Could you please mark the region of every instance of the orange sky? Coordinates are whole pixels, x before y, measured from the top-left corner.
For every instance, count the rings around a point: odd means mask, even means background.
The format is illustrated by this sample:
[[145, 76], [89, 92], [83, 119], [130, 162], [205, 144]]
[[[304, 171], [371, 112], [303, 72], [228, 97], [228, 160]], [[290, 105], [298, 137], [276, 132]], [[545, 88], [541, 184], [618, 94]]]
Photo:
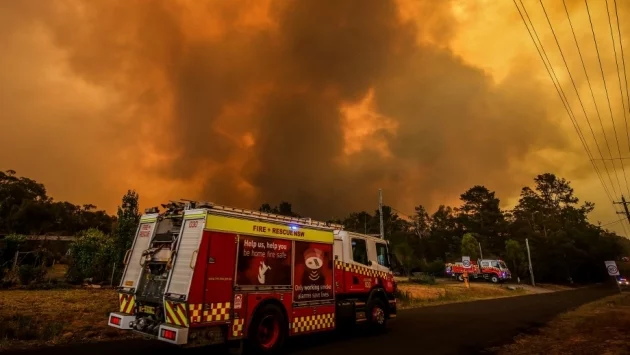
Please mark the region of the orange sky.
[[[410, 213], [420, 203], [433, 210], [440, 204], [456, 204], [459, 194], [476, 183], [497, 191], [506, 208], [515, 202], [521, 189], [539, 173], [550, 171], [571, 180], [578, 196], [598, 204], [591, 219], [609, 223], [617, 218], [565, 112], [512, 1], [508, 0], [446, 1], [419, 0], [269, 1], [252, 0], [166, 1], [128, 0], [62, 1], [26, 0], [0, 3], [0, 41], [5, 46], [0, 61], [0, 146], [0, 165], [46, 184], [52, 197], [77, 203], [93, 203], [112, 212], [128, 187], [138, 190], [144, 207], [179, 198], [201, 199], [255, 209], [261, 202], [291, 201], [299, 212], [319, 218], [341, 217], [351, 210], [376, 209], [377, 189], [383, 187], [385, 202]], [[604, 1], [589, 1], [603, 62], [622, 156], [630, 155]], [[569, 7], [614, 158], [619, 156], [583, 1], [569, 1]], [[608, 154], [561, 0], [547, 0], [546, 5], [605, 158]], [[591, 150], [599, 156], [538, 0], [524, 2], [565, 89]], [[624, 49], [630, 53], [630, 4], [618, 1]], [[622, 173], [620, 189], [627, 191]], [[615, 172], [609, 164], [618, 194]], [[613, 229], [622, 234], [621, 223]]]

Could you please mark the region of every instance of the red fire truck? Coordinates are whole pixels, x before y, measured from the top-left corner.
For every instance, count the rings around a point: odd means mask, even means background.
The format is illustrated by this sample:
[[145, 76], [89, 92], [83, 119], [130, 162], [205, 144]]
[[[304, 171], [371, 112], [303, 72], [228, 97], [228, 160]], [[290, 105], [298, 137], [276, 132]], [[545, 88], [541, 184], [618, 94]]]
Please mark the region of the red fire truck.
[[462, 282], [464, 281], [464, 272], [468, 271], [469, 278], [470, 280], [477, 279], [482, 279], [496, 283], [502, 282], [511, 279], [511, 274], [505, 263], [501, 260], [496, 259], [496, 260], [481, 259], [478, 261], [471, 260], [471, 265], [467, 270], [461, 262], [450, 263], [446, 264], [446, 272], [447, 276], [451, 276]]
[[381, 331], [389, 319], [395, 318], [397, 312], [395, 295], [396, 285], [390, 270], [388, 244], [380, 238], [344, 231], [341, 226], [312, 220], [308, 218], [295, 218], [198, 202], [171, 202], [163, 213], [152, 207], [141, 218], [133, 245], [124, 257], [126, 265], [119, 289], [119, 310], [110, 314], [108, 324], [119, 329], [135, 331], [170, 343], [187, 346], [227, 343], [242, 349], [244, 344], [261, 354], [278, 351], [287, 337], [344, 328], [362, 323]]

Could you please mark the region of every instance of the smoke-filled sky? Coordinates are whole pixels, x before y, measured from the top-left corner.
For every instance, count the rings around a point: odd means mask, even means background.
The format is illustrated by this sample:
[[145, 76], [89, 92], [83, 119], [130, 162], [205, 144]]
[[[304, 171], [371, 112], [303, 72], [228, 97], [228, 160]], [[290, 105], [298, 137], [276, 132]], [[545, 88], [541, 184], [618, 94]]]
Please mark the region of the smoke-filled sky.
[[[618, 219], [565, 111], [512, 0], [279, 0], [124, 0], [0, 1], [0, 107], [0, 166], [45, 183], [52, 197], [77, 203], [92, 203], [113, 212], [127, 188], [137, 189], [144, 207], [179, 198], [200, 199], [252, 209], [264, 202], [290, 201], [300, 213], [323, 219], [342, 216], [350, 211], [376, 208], [378, 187], [383, 189], [385, 203], [410, 214], [418, 203], [433, 210], [440, 204], [458, 204], [458, 195], [476, 183], [495, 191], [508, 208], [536, 174], [549, 171], [571, 180], [579, 197], [597, 202], [593, 221], [609, 222]], [[605, 2], [589, 1], [612, 104], [622, 156], [630, 156]], [[569, 7], [614, 158], [619, 157], [585, 5], [580, 1], [569, 1]], [[549, 0], [545, 3], [605, 157], [609, 156], [561, 0]], [[593, 154], [599, 156], [538, 0], [525, 0], [525, 4], [566, 91]], [[630, 4], [621, 0], [619, 14], [624, 49], [630, 54]], [[624, 177], [620, 172], [621, 188], [625, 191]], [[623, 233], [620, 222], [612, 228]]]

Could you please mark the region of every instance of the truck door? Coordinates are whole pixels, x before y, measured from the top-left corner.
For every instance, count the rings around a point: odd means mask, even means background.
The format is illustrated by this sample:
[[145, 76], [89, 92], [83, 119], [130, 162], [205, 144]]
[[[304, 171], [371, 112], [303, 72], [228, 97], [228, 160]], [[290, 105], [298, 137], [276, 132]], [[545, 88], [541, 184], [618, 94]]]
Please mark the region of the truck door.
[[[350, 250], [353, 263], [360, 269], [370, 268], [369, 263], [369, 257], [367, 239], [355, 236], [350, 237], [351, 250]], [[347, 272], [345, 278], [346, 288], [351, 291], [364, 291], [371, 288], [371, 283], [367, 284], [365, 282], [366, 276], [364, 273], [354, 272]]]
[[204, 296], [204, 303], [211, 304], [226, 303], [230, 303], [232, 299], [235, 272], [236, 258], [236, 250], [238, 243], [238, 235], [231, 233], [213, 232], [208, 232], [209, 236], [209, 240], [207, 254], [207, 263]]
[[389, 272], [390, 268], [390, 264], [387, 245], [385, 242], [375, 241], [372, 249], [373, 251], [375, 264], [372, 266], [379, 271], [385, 272]]

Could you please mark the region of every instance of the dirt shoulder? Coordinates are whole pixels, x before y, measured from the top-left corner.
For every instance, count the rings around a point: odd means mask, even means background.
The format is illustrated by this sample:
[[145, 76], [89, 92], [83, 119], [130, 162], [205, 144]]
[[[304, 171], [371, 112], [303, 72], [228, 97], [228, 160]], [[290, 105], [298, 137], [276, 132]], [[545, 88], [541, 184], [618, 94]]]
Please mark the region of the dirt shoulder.
[[489, 349], [490, 353], [515, 355], [526, 354], [630, 354], [630, 292], [623, 292], [585, 305], [559, 316], [542, 328], [536, 334], [520, 335], [515, 338], [513, 343], [497, 348]]

